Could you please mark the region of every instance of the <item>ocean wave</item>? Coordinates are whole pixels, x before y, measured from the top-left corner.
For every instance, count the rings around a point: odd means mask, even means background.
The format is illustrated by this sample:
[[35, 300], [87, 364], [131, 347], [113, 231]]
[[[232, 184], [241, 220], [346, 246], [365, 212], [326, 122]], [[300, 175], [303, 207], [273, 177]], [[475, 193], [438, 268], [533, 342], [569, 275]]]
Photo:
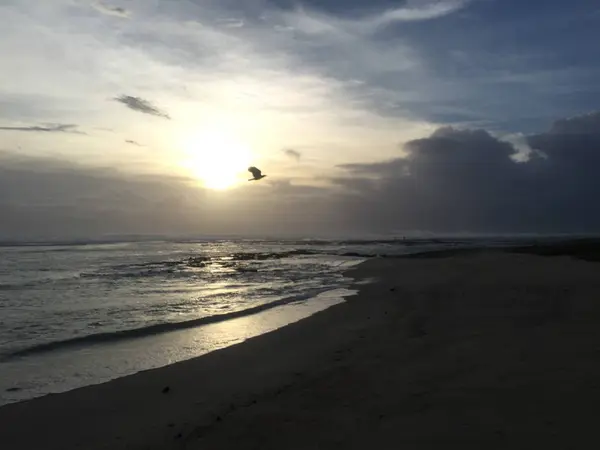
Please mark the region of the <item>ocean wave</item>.
[[197, 255], [178, 260], [151, 261], [140, 263], [117, 265], [87, 272], [82, 272], [79, 276], [83, 278], [103, 278], [107, 279], [130, 278], [140, 278], [160, 276], [186, 277], [200, 269], [212, 268], [227, 269], [240, 273], [257, 272], [261, 269], [254, 267], [250, 267], [246, 264], [256, 261], [279, 260], [286, 258], [319, 254], [319, 252], [308, 250], [292, 250], [280, 252], [246, 252], [230, 253], [226, 255], [213, 256]]
[[[253, 263], [308, 257], [323, 257], [330, 256], [361, 259], [365, 259], [378, 257], [383, 258], [402, 257], [412, 252], [408, 249], [400, 253], [381, 251], [376, 253], [367, 251], [350, 251], [346, 248], [330, 249], [296, 249], [287, 251], [267, 252], [237, 252], [218, 255], [194, 255], [179, 259], [167, 260], [158, 260], [105, 266], [90, 270], [83, 270], [79, 273], [61, 277], [42, 278], [20, 282], [0, 283], [0, 291], [12, 291], [38, 287], [43, 285], [71, 283], [80, 280], [106, 280], [111, 282], [126, 279], [162, 278], [177, 279], [189, 278], [194, 279], [214, 274], [218, 272], [226, 271], [228, 276], [243, 276], [254, 273], [284, 271], [288, 270], [284, 264], [278, 268], [272, 265], [268, 266]], [[436, 246], [431, 251], [440, 248]], [[425, 248], [418, 251], [425, 252]]]
[[317, 296], [331, 288], [315, 290], [284, 298], [268, 303], [241, 310], [194, 319], [182, 322], [168, 322], [150, 325], [145, 327], [93, 334], [39, 344], [17, 350], [7, 354], [1, 359], [5, 362], [16, 358], [51, 352], [68, 348], [94, 345], [150, 336], [175, 331], [226, 321], [259, 313], [277, 307], [302, 301]]
[[20, 290], [21, 289], [25, 288], [33, 284], [29, 283], [4, 283], [0, 284], [0, 291]]
[[78, 276], [70, 275], [65, 277], [43, 278], [33, 280], [29, 280], [20, 282], [6, 283], [0, 283], [0, 291], [19, 291], [25, 289], [48, 285], [57, 285], [62, 283], [66, 283], [74, 281], [78, 279]]

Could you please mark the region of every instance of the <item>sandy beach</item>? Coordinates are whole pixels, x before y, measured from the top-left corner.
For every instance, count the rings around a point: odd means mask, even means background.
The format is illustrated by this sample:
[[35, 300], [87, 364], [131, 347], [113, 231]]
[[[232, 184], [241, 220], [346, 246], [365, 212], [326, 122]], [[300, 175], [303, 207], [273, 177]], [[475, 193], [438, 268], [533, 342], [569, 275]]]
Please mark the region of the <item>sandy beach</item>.
[[201, 357], [97, 385], [0, 407], [0, 447], [7, 449], [180, 449], [455, 448], [597, 448], [600, 444], [596, 426], [600, 410], [600, 263], [563, 256], [544, 256], [496, 251], [445, 254], [435, 258], [378, 258], [367, 261], [349, 274], [357, 280], [371, 280], [371, 284], [360, 284], [360, 294], [297, 323]]

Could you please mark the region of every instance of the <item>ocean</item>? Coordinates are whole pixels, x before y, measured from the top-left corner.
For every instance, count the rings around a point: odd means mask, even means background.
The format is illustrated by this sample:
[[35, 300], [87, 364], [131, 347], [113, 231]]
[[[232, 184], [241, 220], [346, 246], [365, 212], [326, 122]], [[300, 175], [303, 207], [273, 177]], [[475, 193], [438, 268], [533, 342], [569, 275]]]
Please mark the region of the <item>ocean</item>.
[[25, 245], [0, 247], [0, 405], [93, 384], [198, 356], [289, 324], [342, 301], [354, 293], [352, 280], [344, 276], [344, 271], [370, 257], [391, 256], [465, 246], [502, 243], [497, 240], [400, 239], [364, 241], [328, 241], [224, 240], [189, 242], [136, 242], [65, 245]]

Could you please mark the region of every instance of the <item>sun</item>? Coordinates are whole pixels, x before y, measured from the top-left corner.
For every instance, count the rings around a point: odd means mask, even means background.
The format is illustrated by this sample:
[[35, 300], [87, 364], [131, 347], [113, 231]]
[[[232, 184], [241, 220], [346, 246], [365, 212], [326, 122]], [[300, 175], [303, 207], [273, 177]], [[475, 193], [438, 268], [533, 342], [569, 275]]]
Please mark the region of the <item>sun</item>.
[[206, 131], [194, 135], [185, 140], [183, 144], [184, 150], [187, 156], [183, 162], [185, 166], [186, 171], [199, 180], [205, 187], [218, 190], [228, 189], [241, 181], [250, 163], [250, 149], [234, 136], [222, 131]]

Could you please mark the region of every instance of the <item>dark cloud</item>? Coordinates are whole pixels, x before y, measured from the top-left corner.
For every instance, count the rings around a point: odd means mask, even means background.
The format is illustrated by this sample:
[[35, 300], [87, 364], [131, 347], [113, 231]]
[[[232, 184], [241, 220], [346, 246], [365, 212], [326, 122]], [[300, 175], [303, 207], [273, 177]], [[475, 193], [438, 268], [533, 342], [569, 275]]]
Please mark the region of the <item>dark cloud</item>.
[[549, 134], [574, 134], [578, 135], [587, 134], [598, 134], [600, 131], [600, 112], [593, 112], [587, 114], [558, 120], [553, 124], [549, 131]]
[[61, 133], [81, 134], [85, 134], [86, 133], [77, 130], [77, 125], [71, 124], [47, 124], [49, 125], [37, 126], [16, 127], [12, 126], [1, 126], [0, 131], [8, 131], [31, 132]]
[[[288, 181], [279, 180], [275, 183], [244, 184], [235, 191], [219, 192], [200, 189], [196, 180], [164, 175], [149, 176], [77, 165], [60, 160], [40, 159], [0, 152], [0, 239], [41, 239], [53, 238], [68, 239], [96, 237], [109, 234], [216, 235], [230, 234], [247, 235], [277, 235], [314, 233], [321, 229], [336, 229], [323, 224], [330, 218], [325, 202], [327, 190], [303, 186], [295, 186]], [[316, 215], [306, 214], [307, 210]]]
[[96, 9], [96, 10], [104, 14], [110, 15], [123, 18], [127, 18], [130, 16], [131, 12], [125, 8], [106, 4], [102, 2], [96, 2], [91, 5]]
[[135, 146], [141, 146], [139, 147], [143, 146], [143, 145], [134, 140], [133, 140], [128, 139], [124, 141], [127, 143]]
[[167, 113], [162, 111], [147, 100], [143, 99], [143, 98], [126, 95], [122, 95], [114, 99], [115, 100], [123, 104], [132, 110], [151, 115], [168, 119], [170, 119], [170, 117]]
[[288, 148], [283, 150], [286, 156], [296, 160], [296, 161], [300, 161], [302, 155], [300, 151], [290, 148]]
[[527, 162], [516, 162], [512, 158], [517, 151], [512, 144], [499, 140], [484, 130], [462, 130], [451, 128], [440, 128], [427, 138], [412, 141], [405, 145], [409, 156], [379, 163], [345, 165], [346, 177], [334, 181], [354, 194], [346, 196], [344, 208], [347, 214], [363, 222], [363, 226], [371, 225], [382, 229], [401, 228], [437, 231], [544, 232], [594, 232], [600, 228], [600, 209], [594, 206], [600, 197], [600, 183], [596, 169], [600, 163], [600, 114], [591, 114], [555, 122], [549, 131], [528, 137], [527, 141], [534, 151]]

